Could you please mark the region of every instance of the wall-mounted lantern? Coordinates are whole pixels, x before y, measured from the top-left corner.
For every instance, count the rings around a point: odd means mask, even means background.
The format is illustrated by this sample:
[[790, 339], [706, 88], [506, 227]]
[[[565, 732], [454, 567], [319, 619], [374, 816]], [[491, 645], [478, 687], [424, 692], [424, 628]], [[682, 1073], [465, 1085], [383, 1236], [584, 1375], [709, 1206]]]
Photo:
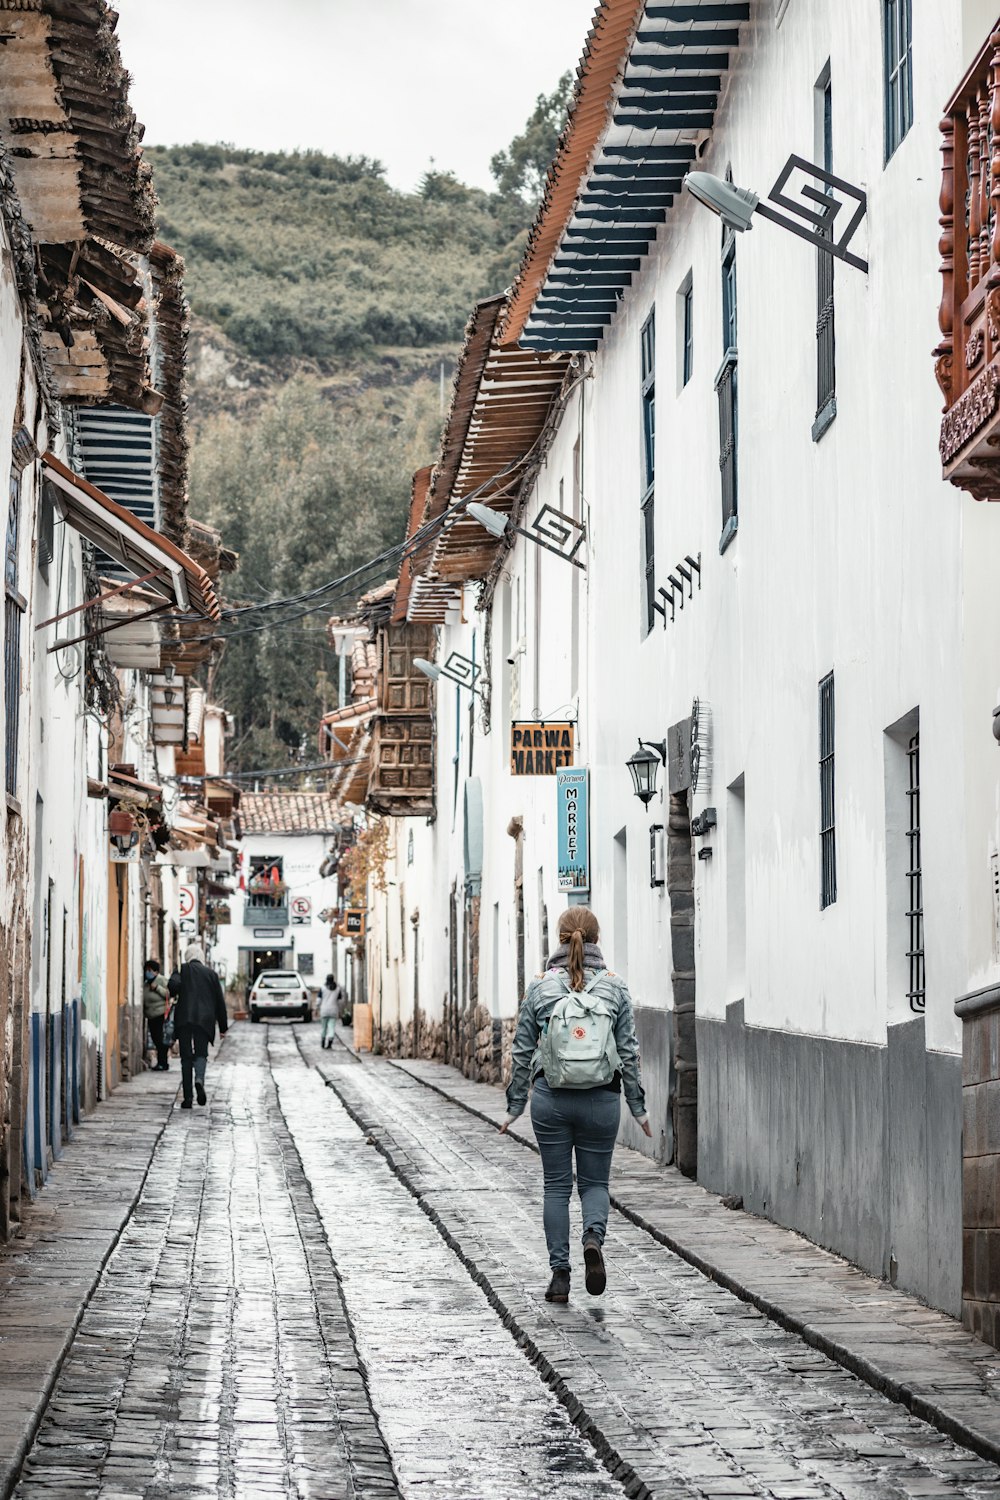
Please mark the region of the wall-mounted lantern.
[[165, 685], [163, 691], [165, 704], [168, 706], [172, 703], [175, 696], [174, 680], [176, 673], [176, 667], [174, 663], [170, 663], [165, 666], [164, 671]]
[[640, 739], [638, 749], [626, 763], [632, 778], [635, 795], [647, 806], [656, 794], [656, 786], [659, 767], [667, 764], [667, 748], [666, 741], [656, 742], [645, 742]]

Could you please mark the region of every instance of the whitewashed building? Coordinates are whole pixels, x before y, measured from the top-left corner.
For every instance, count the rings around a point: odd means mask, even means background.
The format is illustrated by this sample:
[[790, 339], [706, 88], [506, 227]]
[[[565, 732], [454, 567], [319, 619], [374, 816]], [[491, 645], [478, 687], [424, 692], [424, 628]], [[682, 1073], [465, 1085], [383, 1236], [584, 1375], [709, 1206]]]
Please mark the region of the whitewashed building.
[[84, 0], [70, 8], [42, 0], [29, 6], [3, 2], [5, 43], [0, 64], [0, 327], [0, 461], [7, 464], [2, 716], [5, 772], [0, 891], [0, 1240], [16, 1229], [23, 1197], [39, 1188], [82, 1112], [142, 1065], [141, 959], [156, 948], [159, 892], [152, 851], [168, 839], [157, 759], [160, 732], [151, 673], [169, 660], [172, 674], [189, 675], [211, 654], [202, 637], [220, 615], [209, 573], [188, 555], [184, 368], [186, 320], [181, 261], [153, 238], [155, 201], [114, 33], [116, 17], [103, 0]]
[[337, 904], [337, 878], [320, 873], [339, 823], [332, 802], [322, 793], [273, 791], [243, 792], [238, 805], [241, 831], [237, 886], [228, 903], [232, 921], [218, 927], [212, 958], [229, 979], [236, 976], [245, 990], [262, 968], [297, 969], [310, 989], [318, 989], [335, 964], [330, 920]]
[[[1000, 985], [997, 863], [1000, 762], [989, 728], [1000, 690], [997, 650], [1000, 515], [982, 501], [1000, 493], [988, 445], [997, 406], [990, 268], [1000, 265], [989, 193], [988, 119], [996, 86], [988, 8], [959, 0], [928, 9], [901, 0], [670, 5], [603, 0], [585, 48], [575, 100], [513, 293], [475, 310], [440, 459], [411, 521], [412, 557], [395, 599], [402, 620], [436, 625], [435, 817], [397, 820], [388, 882], [369, 896], [369, 975], [399, 1042], [433, 1048], [485, 1076], [500, 1074], [520, 991], [551, 945], [560, 906], [556, 776], [510, 774], [511, 725], [575, 723], [574, 765], [589, 772], [589, 886], [609, 962], [627, 978], [635, 1000], [654, 1135], [635, 1144], [953, 1313], [992, 1339], [995, 1288], [978, 1262], [990, 1227], [974, 1183], [997, 1166], [977, 1122], [996, 1080], [965, 1075], [964, 1208], [962, 1025], [988, 1026]], [[840, 204], [834, 236], [860, 208], [847, 262], [757, 212], [749, 234], [729, 230], [681, 187], [690, 169], [733, 181], [808, 235], [806, 184]], [[647, 806], [635, 795], [628, 763], [643, 741], [652, 751], [658, 785]], [[463, 509], [471, 501], [514, 516], [518, 530], [492, 540]], [[948, 107], [945, 166], [970, 164], [971, 188], [941, 177], [941, 119]], [[537, 542], [568, 552], [580, 539], [584, 572]], [[794, 155], [782, 204], [767, 200]], [[947, 310], [938, 326], [943, 253]]]

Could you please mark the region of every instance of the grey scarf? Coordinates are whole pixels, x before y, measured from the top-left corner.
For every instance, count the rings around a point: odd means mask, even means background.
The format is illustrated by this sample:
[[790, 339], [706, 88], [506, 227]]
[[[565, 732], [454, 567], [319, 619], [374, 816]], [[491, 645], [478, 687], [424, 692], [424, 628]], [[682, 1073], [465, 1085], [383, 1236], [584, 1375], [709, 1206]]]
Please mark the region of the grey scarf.
[[[599, 944], [584, 943], [584, 967], [588, 970], [603, 970], [606, 966]], [[560, 944], [549, 957], [546, 968], [569, 968], [569, 952], [567, 944]]]

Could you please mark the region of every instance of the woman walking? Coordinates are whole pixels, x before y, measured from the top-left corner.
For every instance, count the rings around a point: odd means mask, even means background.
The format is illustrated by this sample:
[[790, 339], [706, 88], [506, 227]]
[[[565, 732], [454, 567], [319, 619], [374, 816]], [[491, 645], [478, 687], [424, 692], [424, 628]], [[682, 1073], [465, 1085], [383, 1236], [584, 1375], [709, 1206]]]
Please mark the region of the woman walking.
[[169, 1067], [168, 1060], [169, 1046], [164, 1037], [165, 1021], [169, 1003], [168, 981], [161, 974], [159, 961], [147, 958], [144, 968], [144, 980], [143, 997], [145, 1017], [157, 1056], [155, 1071], [167, 1071]]
[[558, 925], [559, 945], [550, 958], [546, 972], [530, 985], [520, 1009], [513, 1049], [513, 1074], [507, 1093], [508, 1114], [500, 1128], [502, 1134], [523, 1113], [531, 1088], [531, 1119], [542, 1160], [544, 1184], [543, 1222], [552, 1274], [545, 1296], [551, 1302], [568, 1303], [570, 1284], [569, 1211], [575, 1153], [577, 1182], [583, 1217], [583, 1251], [587, 1292], [599, 1296], [607, 1286], [603, 1247], [609, 1210], [609, 1176], [620, 1116], [620, 1095], [623, 1089], [629, 1109], [647, 1136], [652, 1134], [645, 1107], [631, 999], [623, 980], [608, 971], [599, 946], [599, 925], [592, 910], [575, 905], [563, 913]]
[[341, 1007], [342, 991], [333, 974], [328, 974], [321, 990], [319, 1012], [321, 1023], [321, 1046], [325, 1049], [332, 1048], [335, 1035], [336, 1024]]

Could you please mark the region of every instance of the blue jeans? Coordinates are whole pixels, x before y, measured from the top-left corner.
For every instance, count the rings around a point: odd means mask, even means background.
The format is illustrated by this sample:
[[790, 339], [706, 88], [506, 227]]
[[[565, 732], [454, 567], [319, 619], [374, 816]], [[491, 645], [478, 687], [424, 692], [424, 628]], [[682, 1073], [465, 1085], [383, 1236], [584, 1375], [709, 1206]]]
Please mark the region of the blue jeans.
[[572, 1190], [574, 1149], [576, 1154], [576, 1172], [583, 1219], [583, 1234], [604, 1241], [609, 1210], [609, 1176], [620, 1116], [620, 1094], [601, 1088], [584, 1090], [550, 1089], [543, 1076], [535, 1080], [530, 1103], [531, 1119], [542, 1160], [544, 1183], [543, 1222], [551, 1269], [569, 1269], [569, 1202]]
[[333, 1041], [335, 1035], [337, 1019], [335, 1015], [327, 1016], [321, 1018], [321, 1041], [325, 1042], [328, 1036]]

